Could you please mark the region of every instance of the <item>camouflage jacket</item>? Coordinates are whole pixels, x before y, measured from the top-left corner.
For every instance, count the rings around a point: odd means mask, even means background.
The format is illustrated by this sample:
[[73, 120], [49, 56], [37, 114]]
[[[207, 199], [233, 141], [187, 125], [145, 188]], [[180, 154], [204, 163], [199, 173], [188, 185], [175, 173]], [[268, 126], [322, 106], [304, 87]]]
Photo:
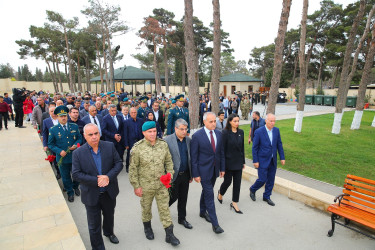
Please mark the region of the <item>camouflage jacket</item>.
[[160, 177], [168, 172], [173, 176], [174, 172], [173, 167], [173, 163], [171, 155], [167, 143], [163, 140], [158, 138], [154, 146], [151, 145], [150, 142], [145, 139], [143, 139], [135, 143], [130, 153], [130, 157], [129, 178], [131, 184], [135, 189], [140, 187], [148, 189], [160, 189], [163, 185], [160, 180]]

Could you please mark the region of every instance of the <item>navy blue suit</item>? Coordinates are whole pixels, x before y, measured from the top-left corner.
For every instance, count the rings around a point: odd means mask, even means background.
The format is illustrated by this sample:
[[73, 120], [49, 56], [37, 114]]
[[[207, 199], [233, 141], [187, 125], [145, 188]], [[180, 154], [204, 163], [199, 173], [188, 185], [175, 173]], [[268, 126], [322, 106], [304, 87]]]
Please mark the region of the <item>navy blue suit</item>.
[[272, 145], [268, 135], [266, 127], [262, 126], [255, 131], [253, 142], [252, 151], [253, 159], [253, 163], [259, 163], [258, 174], [258, 178], [255, 183], [251, 186], [250, 191], [254, 193], [266, 183], [265, 190], [263, 197], [265, 199], [269, 199], [271, 195], [274, 184], [275, 177], [277, 166], [277, 153], [278, 151], [281, 160], [285, 160], [285, 158], [282, 143], [279, 129], [275, 126], [272, 130]]
[[49, 118], [48, 118], [44, 120], [43, 121], [43, 129], [42, 133], [43, 141], [43, 147], [48, 147], [48, 141], [49, 129], [54, 126], [53, 122], [50, 116]]
[[[99, 122], [101, 135], [101, 139], [104, 138], [103, 135], [103, 131], [102, 133], [103, 127], [103, 118], [102, 116], [97, 114], [96, 117], [98, 118]], [[90, 115], [89, 115], [85, 116], [85, 117], [81, 119], [85, 124], [85, 125], [89, 123], [92, 123], [90, 117]]]
[[91, 244], [93, 249], [105, 249], [101, 231], [102, 220], [101, 215], [103, 212], [103, 234], [107, 236], [114, 234], [113, 230], [114, 224], [114, 214], [116, 203], [116, 198], [119, 193], [119, 190], [117, 177], [123, 167], [122, 162], [112, 142], [99, 141], [99, 146], [101, 161], [101, 175], [107, 175], [109, 179], [109, 183], [105, 188], [105, 192], [101, 194], [101, 190], [98, 186], [98, 178], [99, 172], [90, 149], [88, 143], [73, 151], [72, 168], [72, 175], [74, 180], [81, 182], [81, 200], [86, 208]]
[[[113, 143], [121, 159], [123, 159], [123, 157], [125, 146], [123, 132], [124, 134], [123, 127], [123, 117], [119, 115], [115, 115], [118, 122], [118, 128], [116, 128], [115, 124], [110, 114], [109, 114], [103, 117], [103, 123], [102, 132], [104, 136], [105, 141], [109, 141]], [[121, 138], [120, 142], [118, 142], [114, 139], [115, 134], [120, 134]]]
[[142, 131], [143, 120], [138, 118], [137, 117], [136, 121], [133, 120], [135, 119], [131, 118], [124, 122], [124, 126], [123, 131], [124, 129], [123, 136], [124, 134], [125, 147], [129, 147], [127, 150], [126, 167], [128, 170], [129, 165], [130, 151], [133, 146], [136, 142], [144, 138]]
[[225, 172], [225, 159], [224, 150], [221, 131], [214, 130], [216, 137], [216, 141], [215, 152], [204, 129], [204, 127], [193, 134], [190, 147], [192, 178], [199, 177], [201, 178], [202, 192], [200, 202], [200, 214], [204, 214], [207, 210], [213, 226], [218, 226], [218, 221], [217, 219], [214, 201], [214, 193], [213, 189], [215, 184], [216, 179], [219, 175], [219, 172]]

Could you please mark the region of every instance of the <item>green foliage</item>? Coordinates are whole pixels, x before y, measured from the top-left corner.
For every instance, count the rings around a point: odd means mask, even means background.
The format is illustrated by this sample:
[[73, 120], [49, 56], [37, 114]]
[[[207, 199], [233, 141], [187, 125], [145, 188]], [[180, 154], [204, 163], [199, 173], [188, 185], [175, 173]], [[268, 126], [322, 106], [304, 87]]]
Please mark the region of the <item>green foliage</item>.
[[[354, 111], [344, 113], [340, 135], [331, 134], [332, 122], [335, 116], [332, 114], [308, 117], [304, 117], [302, 134], [293, 132], [294, 119], [282, 120], [276, 122], [276, 126], [280, 129], [286, 160], [286, 166], [277, 165], [289, 171], [291, 171], [315, 179], [330, 183], [338, 186], [342, 186], [346, 175], [351, 174], [371, 179], [375, 179], [375, 173], [372, 166], [375, 161], [375, 155], [372, 150], [375, 146], [375, 132], [371, 125], [372, 120], [374, 116], [373, 112], [364, 110], [361, 127], [360, 130], [351, 130], [350, 128], [354, 114]], [[251, 146], [245, 143], [245, 149], [246, 157], [251, 159], [252, 155]], [[247, 135], [249, 131], [249, 125], [240, 126]]]
[[9, 63], [5, 64], [0, 64], [0, 78], [9, 78], [14, 77], [14, 70]]
[[324, 95], [325, 94], [323, 89], [322, 89], [320, 85], [319, 85], [316, 91], [316, 94], [319, 95]]

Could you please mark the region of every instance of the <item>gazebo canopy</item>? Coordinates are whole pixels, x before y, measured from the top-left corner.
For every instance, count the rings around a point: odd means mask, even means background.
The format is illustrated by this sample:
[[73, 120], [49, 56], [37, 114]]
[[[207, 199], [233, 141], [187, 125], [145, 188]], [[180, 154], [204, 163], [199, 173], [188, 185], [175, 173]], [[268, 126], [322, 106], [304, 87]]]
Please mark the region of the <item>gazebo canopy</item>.
[[[143, 81], [150, 80], [155, 80], [155, 74], [152, 72], [144, 70], [132, 66], [129, 66], [125, 67], [121, 67], [117, 69], [115, 69], [114, 74], [114, 79], [115, 81], [136, 80], [145, 80]], [[92, 82], [96, 82], [101, 80], [99, 75], [89, 80]], [[164, 79], [163, 75], [159, 78]], [[104, 81], [105, 79], [105, 74], [103, 77]]]
[[220, 78], [220, 82], [263, 82], [263, 80], [255, 78], [251, 76], [241, 73], [236, 73], [232, 74], [226, 75]]

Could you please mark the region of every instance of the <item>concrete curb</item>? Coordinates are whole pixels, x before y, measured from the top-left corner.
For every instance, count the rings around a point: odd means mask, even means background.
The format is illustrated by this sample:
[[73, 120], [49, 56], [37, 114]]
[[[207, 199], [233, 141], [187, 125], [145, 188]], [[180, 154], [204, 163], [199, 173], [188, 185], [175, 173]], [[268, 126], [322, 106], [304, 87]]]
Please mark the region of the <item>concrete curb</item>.
[[[328, 194], [306, 186], [302, 185], [280, 177], [276, 176], [275, 181], [274, 189], [273, 190], [288, 197], [288, 198], [299, 201], [311, 207], [316, 208], [324, 212], [329, 213], [327, 209], [333, 202], [335, 196]], [[253, 183], [255, 182], [258, 177], [257, 170], [248, 166], [247, 165], [243, 171], [242, 178]]]

